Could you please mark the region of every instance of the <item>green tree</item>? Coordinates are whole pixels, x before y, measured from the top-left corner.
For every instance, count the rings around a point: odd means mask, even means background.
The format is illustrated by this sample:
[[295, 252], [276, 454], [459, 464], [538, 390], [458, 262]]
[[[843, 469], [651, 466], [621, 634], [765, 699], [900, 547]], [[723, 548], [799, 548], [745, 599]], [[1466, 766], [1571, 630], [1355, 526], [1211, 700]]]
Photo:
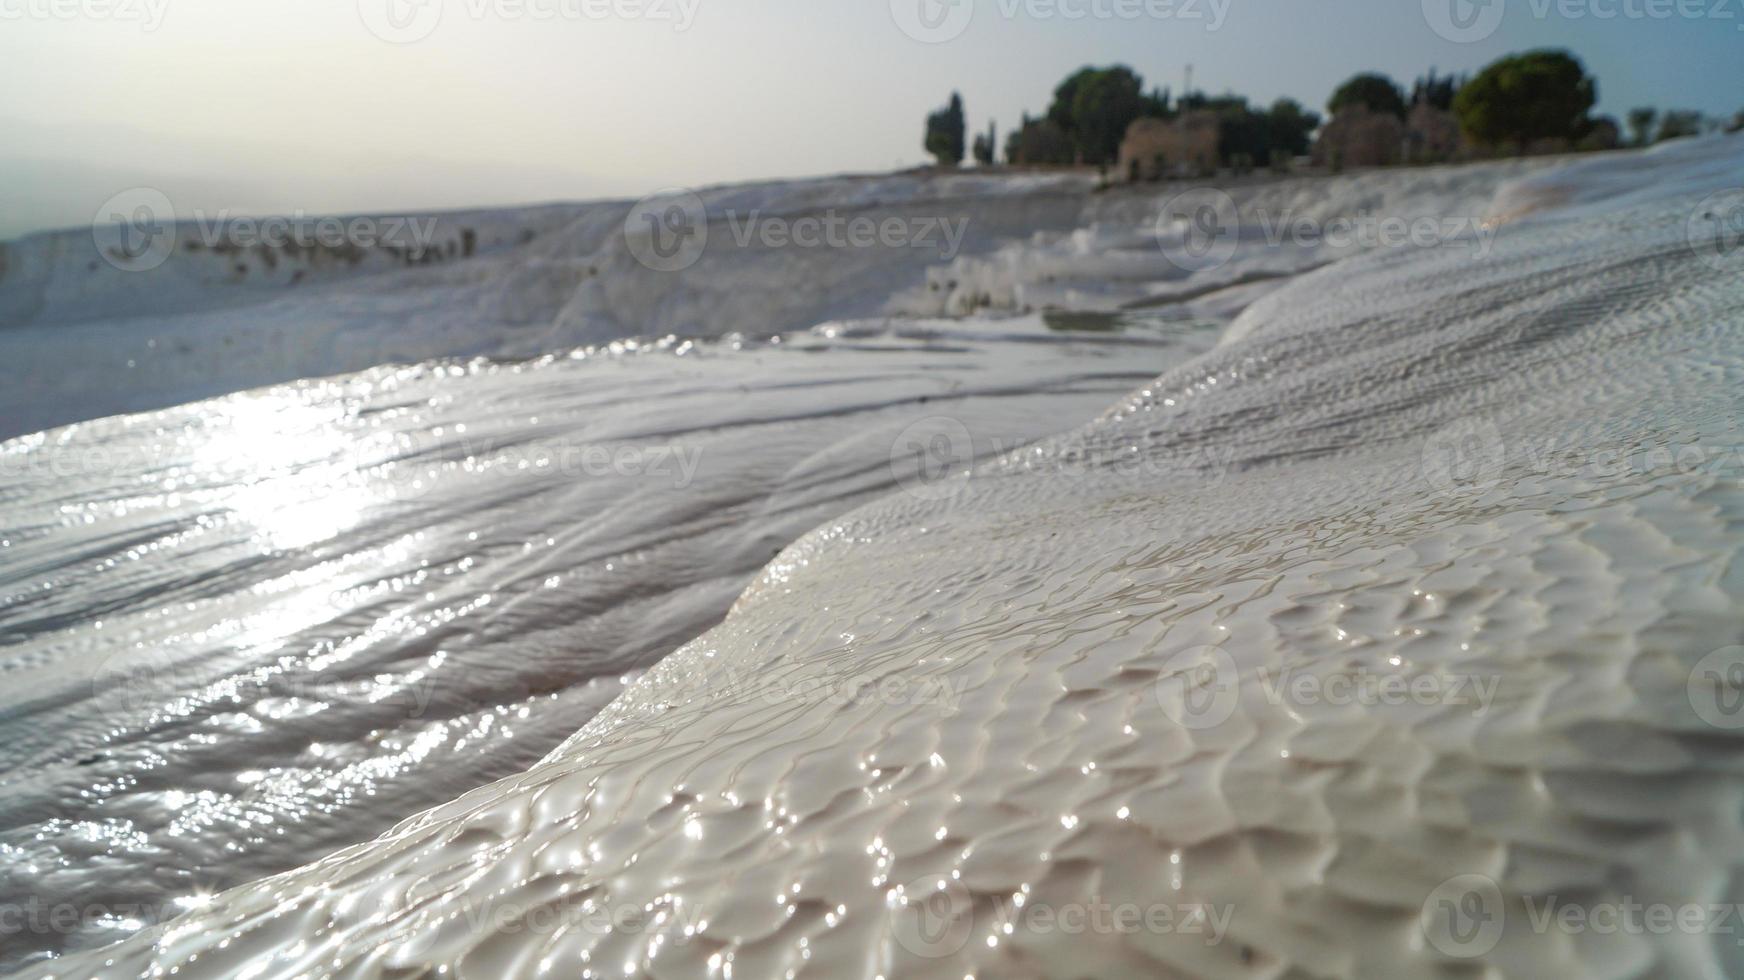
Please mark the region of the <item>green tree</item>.
[[1700, 112], [1691, 110], [1667, 110], [1661, 119], [1656, 141], [1660, 141], [1699, 134], [1703, 130], [1704, 118]]
[[1361, 73], [1349, 79], [1334, 92], [1328, 103], [1328, 111], [1334, 115], [1347, 106], [1360, 105], [1375, 113], [1391, 114], [1403, 120], [1407, 110], [1404, 93], [1399, 86], [1386, 76], [1375, 73]]
[[1575, 149], [1586, 152], [1615, 149], [1623, 144], [1621, 138], [1621, 128], [1613, 117], [1607, 116], [1589, 117], [1588, 123], [1575, 145]]
[[930, 114], [927, 119], [924, 146], [925, 150], [932, 155], [940, 167], [955, 167], [960, 165], [964, 157], [965, 141], [965, 119], [962, 99], [958, 93], [953, 92], [949, 104], [943, 109]]
[[1627, 123], [1634, 146], [1646, 146], [1651, 138], [1655, 121], [1658, 115], [1657, 110], [1651, 107], [1636, 107], [1627, 113]]
[[973, 157], [981, 166], [990, 166], [994, 164], [997, 145], [997, 138], [996, 123], [990, 120], [987, 132], [976, 136], [973, 145]]
[[1071, 134], [1080, 159], [1086, 164], [1103, 165], [1117, 158], [1120, 145], [1130, 124], [1142, 114], [1145, 104], [1141, 78], [1126, 68], [1118, 66], [1089, 76], [1074, 88], [1072, 117], [1074, 128]]
[[1269, 133], [1269, 145], [1273, 156], [1295, 157], [1308, 152], [1311, 134], [1319, 125], [1321, 120], [1318, 114], [1306, 110], [1294, 100], [1280, 97], [1269, 109], [1266, 116]]
[[1596, 101], [1596, 84], [1576, 58], [1564, 51], [1540, 50], [1505, 57], [1489, 65], [1458, 91], [1453, 108], [1467, 137], [1476, 143], [1495, 146], [1512, 143], [1522, 156], [1531, 140], [1550, 138], [1577, 140], [1589, 128], [1588, 113]]
[[1440, 110], [1449, 111], [1462, 81], [1454, 76], [1437, 76], [1436, 71], [1432, 68], [1427, 76], [1418, 78], [1414, 84], [1411, 99], [1412, 105], [1425, 104]]
[[1006, 147], [1007, 162], [1022, 165], [1068, 165], [1074, 161], [1074, 149], [1071, 139], [1050, 119], [1032, 119], [1025, 115], [1019, 128], [1009, 134]]
[[1170, 112], [1166, 93], [1143, 94], [1142, 78], [1125, 66], [1116, 65], [1105, 68], [1086, 67], [1069, 76], [1056, 89], [1045, 119], [1070, 140], [1078, 162], [1103, 165], [1117, 157], [1120, 144], [1131, 121], [1145, 115], [1156, 115], [1167, 118]]
[[1171, 95], [1169, 89], [1165, 88], [1155, 89], [1150, 95], [1144, 97], [1141, 112], [1141, 116], [1171, 119], [1175, 117], [1176, 113], [1171, 103]]
[[1101, 70], [1089, 67], [1085, 67], [1069, 76], [1056, 87], [1052, 101], [1044, 117], [1048, 121], [1054, 124], [1060, 131], [1070, 135], [1075, 133], [1077, 126], [1075, 115], [1077, 91], [1087, 80], [1099, 74]]
[[1272, 149], [1270, 120], [1268, 116], [1251, 110], [1244, 98], [1234, 96], [1214, 101], [1214, 108], [1219, 120], [1219, 158], [1222, 163], [1238, 173], [1248, 172], [1257, 164], [1270, 160]]

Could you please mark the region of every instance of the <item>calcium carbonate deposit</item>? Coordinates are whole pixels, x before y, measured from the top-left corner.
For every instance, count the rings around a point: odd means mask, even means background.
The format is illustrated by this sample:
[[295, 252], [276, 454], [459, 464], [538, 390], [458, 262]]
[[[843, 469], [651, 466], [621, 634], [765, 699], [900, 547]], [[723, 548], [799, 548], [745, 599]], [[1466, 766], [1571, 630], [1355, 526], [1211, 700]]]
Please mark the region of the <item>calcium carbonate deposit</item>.
[[[4, 887], [12, 903], [137, 906], [79, 931], [72, 950], [27, 934], [12, 961], [30, 976], [339, 977], [672, 976], [1722, 976], [1744, 974], [1744, 948], [1718, 918], [1744, 900], [1744, 626], [1744, 431], [1744, 137], [1532, 166], [1504, 164], [1253, 185], [1230, 192], [1242, 232], [1216, 263], [1163, 267], [1191, 220], [1165, 188], [1073, 205], [1084, 226], [976, 245], [890, 289], [882, 319], [855, 294], [819, 329], [762, 339], [624, 344], [531, 361], [444, 361], [309, 381], [32, 435], [3, 444], [5, 674]], [[607, 307], [689, 319], [733, 287], [702, 267], [684, 299], [568, 294], [555, 321], [600, 323]], [[1318, 224], [1381, 214], [1443, 228], [1426, 244], [1267, 238], [1284, 213]], [[771, 306], [794, 316], [832, 301], [797, 283]]]

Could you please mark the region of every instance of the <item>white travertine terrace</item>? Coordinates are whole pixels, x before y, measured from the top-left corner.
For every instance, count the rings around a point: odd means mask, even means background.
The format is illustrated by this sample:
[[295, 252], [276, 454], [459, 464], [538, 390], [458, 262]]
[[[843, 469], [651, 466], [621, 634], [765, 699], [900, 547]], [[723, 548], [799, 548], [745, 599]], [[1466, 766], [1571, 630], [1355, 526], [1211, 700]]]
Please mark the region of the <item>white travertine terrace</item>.
[[[1309, 274], [1254, 304], [1219, 349], [1162, 374], [1088, 427], [992, 461], [940, 494], [895, 494], [825, 524], [779, 554], [720, 625], [666, 658], [534, 768], [408, 819], [380, 839], [240, 888], [120, 944], [45, 966], [41, 975], [221, 977], [788, 976], [1723, 976], [1744, 973], [1744, 950], [1720, 931], [1534, 929], [1541, 906], [1744, 901], [1744, 717], [1734, 718], [1743, 580], [1744, 263], [1712, 202], [1744, 181], [1744, 137], [1584, 162], [1507, 190], [1510, 217], [1488, 256], [1457, 248], [1375, 250]], [[1393, 677], [1408, 695], [1333, 696]], [[1449, 923], [1441, 898], [1476, 914], [1471, 931]]]

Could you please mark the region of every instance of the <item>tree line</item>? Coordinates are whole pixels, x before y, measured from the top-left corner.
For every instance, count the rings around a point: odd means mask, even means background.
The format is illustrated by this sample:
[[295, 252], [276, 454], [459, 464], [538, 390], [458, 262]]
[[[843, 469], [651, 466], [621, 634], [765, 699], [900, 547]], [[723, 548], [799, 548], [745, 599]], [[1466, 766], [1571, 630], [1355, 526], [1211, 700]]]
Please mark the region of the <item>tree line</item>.
[[[1046, 114], [1033, 119], [1026, 115], [1018, 127], [1008, 134], [1004, 149], [1006, 160], [1038, 164], [1106, 166], [1116, 159], [1129, 126], [1138, 118], [1174, 119], [1186, 111], [1205, 110], [1216, 114], [1221, 124], [1220, 150], [1263, 160], [1275, 153], [1294, 155], [1304, 152], [1321, 118], [1287, 97], [1261, 109], [1238, 95], [1209, 96], [1191, 92], [1176, 100], [1166, 88], [1146, 92], [1142, 77], [1124, 65], [1103, 68], [1085, 67], [1058, 84]], [[924, 147], [942, 167], [962, 163], [964, 140], [963, 102], [954, 92], [948, 106], [928, 116]], [[976, 137], [973, 148], [976, 160], [985, 165], [995, 162], [997, 131], [991, 125], [987, 133]]]
[[[1287, 97], [1260, 108], [1236, 93], [1214, 96], [1189, 91], [1176, 100], [1166, 88], [1145, 92], [1143, 78], [1125, 65], [1079, 69], [1056, 87], [1050, 106], [1040, 118], [1025, 117], [1008, 136], [1003, 150], [1008, 163], [1107, 166], [1116, 160], [1129, 127], [1140, 118], [1177, 119], [1184, 112], [1208, 111], [1217, 121], [1219, 158], [1255, 161], [1286, 159], [1306, 152], [1322, 117]], [[1410, 94], [1386, 75], [1359, 72], [1336, 89], [1326, 105], [1332, 116], [1355, 107], [1405, 120], [1412, 106], [1420, 104], [1453, 114], [1464, 138], [1474, 147], [1493, 152], [1523, 152], [1546, 139], [1575, 147], [1593, 144], [1594, 134], [1616, 122], [1590, 115], [1597, 98], [1597, 84], [1577, 58], [1563, 50], [1539, 50], [1503, 57], [1470, 77], [1437, 76], [1434, 70], [1416, 80]], [[1704, 118], [1699, 112], [1642, 108], [1628, 113], [1630, 131], [1636, 145], [1719, 128], [1744, 129], [1744, 110], [1728, 122]], [[953, 167], [963, 163], [966, 137], [963, 99], [953, 92], [948, 105], [927, 117], [924, 147], [940, 166]], [[983, 165], [995, 163], [997, 131], [991, 124], [987, 133], [974, 137], [974, 158]]]

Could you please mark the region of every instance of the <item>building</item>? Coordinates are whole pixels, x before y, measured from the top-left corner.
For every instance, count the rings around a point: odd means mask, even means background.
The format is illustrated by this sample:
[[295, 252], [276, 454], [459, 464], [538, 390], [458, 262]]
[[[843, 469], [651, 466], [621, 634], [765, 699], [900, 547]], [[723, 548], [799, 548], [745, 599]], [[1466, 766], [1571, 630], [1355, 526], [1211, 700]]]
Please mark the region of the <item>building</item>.
[[1467, 156], [1467, 149], [1457, 120], [1450, 111], [1438, 108], [1426, 102], [1420, 102], [1412, 106], [1406, 120], [1404, 156], [1406, 161], [1418, 163], [1451, 161]]
[[1313, 148], [1314, 165], [1336, 170], [1348, 167], [1370, 167], [1391, 165], [1399, 162], [1405, 144], [1406, 128], [1404, 122], [1390, 113], [1375, 113], [1365, 106], [1353, 104], [1341, 108], [1321, 130]]
[[1216, 173], [1219, 163], [1220, 122], [1216, 114], [1205, 110], [1193, 110], [1182, 113], [1173, 119], [1150, 117], [1139, 118], [1130, 125], [1120, 147], [1117, 172], [1131, 181], [1156, 180], [1168, 177], [1210, 176]]

